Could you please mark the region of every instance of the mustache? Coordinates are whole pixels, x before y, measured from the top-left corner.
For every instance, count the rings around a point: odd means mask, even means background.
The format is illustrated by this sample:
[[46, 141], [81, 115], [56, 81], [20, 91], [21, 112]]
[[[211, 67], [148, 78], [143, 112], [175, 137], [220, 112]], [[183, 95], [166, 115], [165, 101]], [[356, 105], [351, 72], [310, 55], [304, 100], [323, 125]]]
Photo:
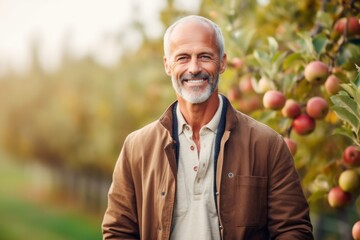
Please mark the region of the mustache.
[[191, 79], [208, 79], [210, 78], [209, 74], [202, 72], [200, 72], [196, 74], [186, 74], [182, 75], [181, 79], [179, 80], [184, 81]]

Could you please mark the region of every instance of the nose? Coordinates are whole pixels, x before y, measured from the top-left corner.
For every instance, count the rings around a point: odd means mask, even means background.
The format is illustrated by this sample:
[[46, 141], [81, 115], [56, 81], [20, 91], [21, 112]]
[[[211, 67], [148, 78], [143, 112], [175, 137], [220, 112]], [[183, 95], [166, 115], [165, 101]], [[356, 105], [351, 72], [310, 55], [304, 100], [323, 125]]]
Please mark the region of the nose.
[[201, 70], [201, 68], [200, 63], [196, 57], [193, 57], [189, 63], [188, 70], [190, 74], [194, 75], [198, 74]]

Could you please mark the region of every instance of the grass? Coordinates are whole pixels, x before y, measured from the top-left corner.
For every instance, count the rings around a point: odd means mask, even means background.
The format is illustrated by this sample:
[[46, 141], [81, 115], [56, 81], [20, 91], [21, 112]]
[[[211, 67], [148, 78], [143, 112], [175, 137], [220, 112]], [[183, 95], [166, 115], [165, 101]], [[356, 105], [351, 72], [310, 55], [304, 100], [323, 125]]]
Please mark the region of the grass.
[[79, 208], [74, 205], [70, 206], [53, 201], [40, 200], [30, 194], [37, 194], [37, 191], [32, 191], [29, 178], [28, 171], [24, 171], [24, 168], [10, 160], [6, 160], [3, 155], [0, 155], [0, 216], [1, 214], [0, 227], [1, 239], [8, 240], [33, 239], [42, 240], [84, 240], [101, 239], [101, 216], [97, 216]]
[[74, 239], [78, 240], [82, 239], [86, 240], [97, 239], [101, 239], [100, 230], [100, 222], [98, 225], [88, 219], [86, 215], [76, 214], [63, 209], [60, 207], [57, 209], [52, 206], [40, 205], [32, 202], [28, 202], [21, 199], [7, 199], [1, 196], [0, 203], [0, 209], [2, 221], [0, 223], [0, 231], [5, 239], [11, 240], [22, 239], [38, 239], [59, 240], [63, 239], [70, 240]]

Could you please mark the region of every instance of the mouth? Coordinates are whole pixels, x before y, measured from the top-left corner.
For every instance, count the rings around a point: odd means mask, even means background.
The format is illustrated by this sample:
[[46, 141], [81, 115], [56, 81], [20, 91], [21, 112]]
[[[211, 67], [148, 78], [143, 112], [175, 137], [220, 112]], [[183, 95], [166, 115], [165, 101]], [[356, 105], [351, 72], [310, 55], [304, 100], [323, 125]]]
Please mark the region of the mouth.
[[202, 78], [200, 79], [185, 79], [183, 80], [183, 84], [190, 86], [201, 86], [208, 82], [208, 79], [206, 78]]
[[201, 72], [202, 73], [194, 74], [184, 74], [181, 78], [181, 80], [182, 84], [191, 87], [201, 87], [209, 83], [210, 79], [210, 78], [209, 74]]
[[189, 83], [201, 83], [205, 81], [209, 81], [208, 80], [207, 78], [197, 78], [195, 79], [185, 79], [182, 81]]

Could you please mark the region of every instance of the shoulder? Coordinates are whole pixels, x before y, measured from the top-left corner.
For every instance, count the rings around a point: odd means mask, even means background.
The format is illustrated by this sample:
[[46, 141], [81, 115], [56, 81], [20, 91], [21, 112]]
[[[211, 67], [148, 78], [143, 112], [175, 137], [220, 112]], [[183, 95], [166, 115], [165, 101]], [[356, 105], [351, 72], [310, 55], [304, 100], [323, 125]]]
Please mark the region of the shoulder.
[[150, 139], [154, 140], [153, 139], [162, 135], [167, 134], [168, 131], [163, 127], [159, 120], [157, 120], [148, 124], [143, 127], [132, 132], [128, 135], [125, 141], [129, 143], [130, 142], [136, 142], [134, 143], [141, 142], [143, 143]]

